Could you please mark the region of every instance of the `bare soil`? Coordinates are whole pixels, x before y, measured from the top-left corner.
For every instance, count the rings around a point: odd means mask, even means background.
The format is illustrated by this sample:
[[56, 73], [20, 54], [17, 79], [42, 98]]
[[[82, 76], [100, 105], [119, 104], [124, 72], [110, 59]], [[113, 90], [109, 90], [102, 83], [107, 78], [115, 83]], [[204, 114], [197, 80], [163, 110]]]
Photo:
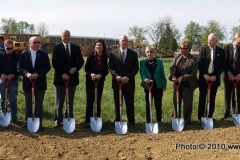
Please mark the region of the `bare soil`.
[[90, 128], [86, 128], [82, 125], [77, 125], [75, 130], [72, 134], [68, 134], [61, 128], [56, 129], [52, 128], [46, 128], [46, 130], [35, 133], [29, 133], [26, 128], [21, 128], [21, 126], [12, 124], [6, 128], [0, 127], [0, 159], [21, 159], [25, 160], [38, 159], [72, 159], [85, 160], [89, 159], [94, 160], [140, 160], [145, 159], [149, 160], [166, 159], [236, 159], [240, 158], [240, 145], [238, 149], [229, 149], [227, 145], [234, 144], [240, 144], [240, 128], [235, 126], [230, 119], [229, 122], [224, 122], [225, 126], [214, 126], [214, 129], [207, 131], [202, 129], [202, 126], [195, 122], [188, 126], [186, 126], [182, 132], [174, 132], [171, 127], [171, 123], [164, 124], [160, 125], [160, 132], [155, 135], [150, 135], [145, 133], [144, 124], [139, 124], [135, 127], [129, 126], [128, 133], [124, 135], [116, 135], [114, 128], [114, 124], [104, 127], [101, 132], [96, 133], [92, 132]]

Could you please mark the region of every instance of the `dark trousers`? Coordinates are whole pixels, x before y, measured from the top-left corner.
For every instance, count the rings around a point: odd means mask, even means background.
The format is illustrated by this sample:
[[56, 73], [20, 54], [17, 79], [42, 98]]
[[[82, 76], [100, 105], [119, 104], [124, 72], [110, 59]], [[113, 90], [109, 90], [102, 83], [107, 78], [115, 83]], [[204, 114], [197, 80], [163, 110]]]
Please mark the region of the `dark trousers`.
[[[183, 100], [183, 112], [184, 122], [187, 123], [191, 122], [191, 117], [192, 111], [193, 105], [192, 107], [193, 101], [193, 92], [192, 92], [190, 87], [184, 87], [180, 86], [179, 91], [179, 118], [181, 118], [181, 105]], [[177, 108], [176, 93], [176, 89], [174, 88], [173, 102], [174, 104], [176, 116], [177, 116]]]
[[[225, 107], [225, 111], [224, 116], [229, 116], [230, 114], [231, 103], [232, 103], [233, 113], [235, 113], [235, 110], [234, 110], [236, 106], [235, 103], [235, 95], [234, 86], [232, 82], [233, 81], [230, 81], [227, 74], [225, 74], [224, 79], [224, 95]], [[237, 98], [239, 98], [240, 96], [240, 82], [238, 82], [237, 89]], [[238, 102], [238, 115], [240, 112], [240, 105]]]
[[[130, 89], [132, 90], [125, 88], [124, 84], [123, 83], [122, 90], [122, 94], [125, 101], [126, 107], [126, 109], [128, 121], [131, 124], [135, 124], [134, 109], [134, 97], [135, 89]], [[119, 96], [119, 90], [115, 89], [113, 89], [114, 94], [115, 110], [115, 121], [120, 121], [120, 113]]]
[[[203, 82], [200, 86], [199, 84], [199, 97], [198, 114], [198, 119], [200, 120], [202, 119], [200, 118], [205, 116], [205, 109], [207, 93], [207, 89], [208, 87], [206, 82], [206, 80], [204, 84]], [[215, 100], [218, 87], [219, 86], [215, 83], [217, 82], [213, 82], [211, 86], [210, 93], [210, 106], [208, 118], [209, 116], [211, 119], [214, 112], [215, 106]]]
[[[45, 92], [46, 91], [42, 92], [38, 92], [35, 88], [34, 92], [35, 94], [35, 109], [34, 113], [36, 118], [40, 118], [40, 126], [42, 126], [43, 112], [43, 103]], [[31, 118], [32, 116], [32, 93], [30, 92], [24, 92], [26, 105], [26, 120], [27, 122], [27, 118]]]
[[[157, 122], [160, 123], [161, 123], [162, 113], [162, 102], [163, 92], [162, 88], [156, 89], [158, 88], [153, 88], [152, 91], [152, 99], [154, 99], [155, 108], [156, 112]], [[151, 121], [150, 117], [149, 98], [149, 91], [148, 89], [144, 89], [145, 94], [146, 110], [146, 119], [147, 123], [150, 123]]]
[[[89, 124], [90, 122], [90, 117], [91, 117], [95, 116], [93, 114], [93, 107], [95, 100], [95, 83], [90, 79], [86, 79], [86, 94], [87, 98], [86, 103], [86, 112], [85, 123]], [[102, 94], [104, 86], [104, 80], [102, 79], [100, 79], [97, 86], [97, 117], [100, 117], [101, 113], [101, 102]]]
[[[63, 120], [63, 111], [62, 113], [64, 102], [65, 102], [66, 94], [66, 87], [64, 86], [54, 86], [56, 87], [55, 98], [55, 112], [54, 121], [58, 120], [57, 121], [58, 124], [61, 124]], [[76, 86], [72, 86], [70, 84], [68, 89], [69, 97], [69, 114], [70, 118], [73, 118], [73, 108], [74, 98], [75, 94]], [[68, 116], [68, 114], [66, 108], [65, 109], [65, 118], [69, 117]]]

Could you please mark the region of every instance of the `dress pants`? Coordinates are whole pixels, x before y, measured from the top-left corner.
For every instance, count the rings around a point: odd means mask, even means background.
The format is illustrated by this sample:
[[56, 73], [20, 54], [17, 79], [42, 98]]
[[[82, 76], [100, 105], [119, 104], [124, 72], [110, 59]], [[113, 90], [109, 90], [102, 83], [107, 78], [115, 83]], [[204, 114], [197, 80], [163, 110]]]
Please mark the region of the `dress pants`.
[[[40, 92], [39, 93], [36, 89], [34, 90], [35, 96], [35, 112], [34, 110], [35, 116], [36, 118], [40, 118], [40, 127], [42, 126], [43, 114], [43, 103], [45, 92], [46, 91]], [[26, 106], [26, 121], [27, 123], [27, 118], [31, 118], [32, 116], [32, 93], [30, 92], [24, 92], [25, 96]]]
[[[131, 125], [133, 125], [135, 124], [134, 107], [134, 97], [135, 89], [129, 89], [124, 86], [124, 83], [122, 86], [122, 94], [124, 99], [123, 101], [123, 105], [125, 100], [126, 108], [126, 109], [128, 121]], [[120, 121], [120, 113], [119, 96], [119, 90], [115, 89], [113, 89], [114, 94], [115, 110], [115, 121]]]
[[[86, 112], [85, 123], [88, 124], [90, 123], [90, 117], [91, 117], [95, 116], [93, 114], [93, 104], [95, 100], [95, 92], [94, 94], [95, 88], [95, 84], [92, 80], [92, 79], [87, 78], [86, 81], [86, 95], [87, 97], [86, 104], [87, 102], [86, 107]], [[100, 79], [97, 86], [97, 117], [100, 117], [101, 113], [101, 102], [102, 94], [104, 86], [104, 80], [102, 79]]]
[[[64, 102], [65, 102], [66, 94], [66, 87], [64, 86], [56, 86], [55, 99], [55, 110], [54, 121], [58, 120], [57, 121], [57, 123], [60, 125], [63, 121], [63, 111], [62, 113]], [[69, 112], [70, 118], [73, 118], [73, 108], [74, 98], [75, 94], [76, 86], [72, 86], [70, 84], [68, 89], [69, 97]], [[68, 114], [66, 108], [65, 109], [65, 118], [69, 117], [68, 116]]]

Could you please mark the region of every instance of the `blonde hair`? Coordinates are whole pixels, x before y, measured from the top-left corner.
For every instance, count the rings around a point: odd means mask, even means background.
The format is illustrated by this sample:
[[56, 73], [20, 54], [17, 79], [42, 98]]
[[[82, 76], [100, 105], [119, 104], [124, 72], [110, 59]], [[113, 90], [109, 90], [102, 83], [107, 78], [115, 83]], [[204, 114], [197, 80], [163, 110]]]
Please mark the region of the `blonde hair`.
[[153, 50], [155, 53], [155, 48], [152, 46], [147, 46], [145, 49], [145, 53], [149, 50]]
[[192, 43], [189, 39], [185, 39], [180, 42], [180, 47], [183, 46], [185, 47], [183, 48], [188, 48], [190, 51], [192, 48]]

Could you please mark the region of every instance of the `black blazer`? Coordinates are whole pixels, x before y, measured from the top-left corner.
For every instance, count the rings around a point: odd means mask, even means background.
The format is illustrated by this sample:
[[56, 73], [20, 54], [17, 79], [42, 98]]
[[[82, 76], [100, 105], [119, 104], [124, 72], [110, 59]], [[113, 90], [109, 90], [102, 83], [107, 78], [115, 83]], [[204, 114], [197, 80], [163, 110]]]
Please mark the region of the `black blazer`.
[[49, 58], [47, 53], [41, 50], [38, 50], [36, 54], [36, 58], [34, 68], [32, 65], [31, 55], [31, 51], [29, 50], [26, 51], [20, 54], [20, 56], [17, 68], [20, 74], [21, 73], [23, 76], [23, 90], [26, 92], [30, 92], [32, 87], [31, 84], [30, 80], [26, 76], [27, 73], [31, 73], [32, 74], [37, 73], [39, 76], [36, 81], [35, 84], [35, 89], [40, 92], [45, 91], [47, 88], [46, 75], [49, 71], [51, 67], [50, 65]]
[[233, 53], [233, 44], [231, 43], [224, 46], [225, 53], [225, 56], [226, 60], [225, 58], [226, 65], [225, 70], [224, 70], [226, 74], [229, 72], [231, 72], [235, 77], [238, 74], [240, 74], [240, 47], [238, 47], [236, 53], [237, 51], [238, 57], [237, 55], [237, 60], [235, 64], [235, 70], [233, 67], [233, 60], [234, 62]]
[[[203, 75], [208, 74], [208, 69], [211, 59], [210, 52], [210, 48], [211, 47], [207, 46], [202, 48], [201, 49], [199, 53], [198, 60], [199, 77], [199, 81], [200, 87], [202, 83], [205, 83], [205, 79], [204, 79]], [[223, 71], [224, 71], [225, 65], [225, 53], [223, 49], [216, 46], [215, 57], [213, 62], [214, 68], [214, 72], [212, 75], [216, 76], [216, 84], [219, 85], [220, 85], [220, 76]]]
[[[65, 86], [62, 76], [64, 73], [68, 75], [70, 77], [69, 84], [73, 86], [75, 86], [79, 85], [79, 74], [78, 72], [82, 67], [84, 63], [84, 61], [83, 57], [81, 53], [80, 47], [71, 43], [70, 42], [71, 48], [71, 54], [70, 61], [68, 61], [67, 53], [66, 51], [63, 43], [60, 43], [54, 47], [54, 50], [52, 56], [52, 63], [54, 70], [55, 68], [54, 75], [54, 85], [59, 86]], [[77, 69], [77, 71], [73, 74], [69, 74], [70, 69], [74, 67], [78, 68]]]
[[93, 52], [89, 54], [85, 65], [86, 78], [90, 78], [91, 80], [91, 75], [92, 73], [96, 74], [100, 74], [102, 75], [102, 79], [105, 80], [105, 78], [108, 74], [109, 73], [108, 68], [108, 55], [106, 54], [102, 55], [103, 65], [103, 70], [100, 72], [95, 72], [94, 67], [95, 69], [96, 59], [95, 52]]
[[14, 51], [13, 51], [10, 58], [10, 63], [8, 62], [8, 58], [6, 53], [4, 52], [0, 53], [0, 75], [3, 74], [10, 75], [8, 74], [13, 74], [15, 77], [12, 79], [17, 79], [19, 75], [19, 72], [17, 70], [17, 66], [19, 59], [19, 53], [18, 53]]
[[125, 63], [123, 64], [121, 60], [121, 56], [120, 49], [113, 50], [110, 54], [109, 59], [109, 70], [112, 75], [112, 88], [115, 89], [119, 89], [116, 79], [117, 76], [123, 76], [121, 77], [127, 76], [129, 79], [128, 83], [127, 83], [123, 85], [127, 88], [125, 89], [135, 89], [135, 76], [138, 72], [139, 68], [139, 65], [137, 53], [132, 50], [128, 48], [127, 49], [127, 54], [125, 59]]

